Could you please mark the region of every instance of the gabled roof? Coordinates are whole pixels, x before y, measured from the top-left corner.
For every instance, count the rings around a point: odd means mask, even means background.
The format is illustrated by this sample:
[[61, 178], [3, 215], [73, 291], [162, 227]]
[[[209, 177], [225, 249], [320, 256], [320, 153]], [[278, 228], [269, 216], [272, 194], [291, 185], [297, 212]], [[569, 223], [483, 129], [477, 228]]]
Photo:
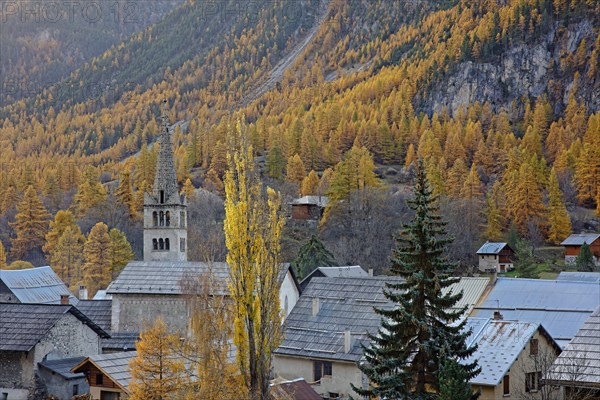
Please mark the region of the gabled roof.
[[572, 234], [560, 244], [564, 246], [566, 245], [580, 246], [586, 243], [589, 245], [600, 238], [600, 234], [596, 233], [581, 233], [577, 234]]
[[270, 385], [270, 399], [275, 400], [320, 400], [324, 399], [302, 378], [296, 379], [297, 380], [274, 383]]
[[[172, 261], [133, 261], [127, 264], [116, 280], [111, 283], [105, 292], [109, 295], [120, 294], [145, 294], [180, 295], [186, 293], [185, 283], [191, 280], [208, 273], [212, 274], [214, 280], [211, 286], [214, 295], [225, 295], [229, 293], [227, 282], [229, 275], [229, 268], [227, 263], [223, 262], [206, 263], [202, 262]], [[283, 264], [278, 278], [281, 283], [290, 269], [290, 264]], [[297, 285], [295, 275], [292, 270], [292, 277]]]
[[591, 387], [600, 388], [600, 305], [589, 317], [560, 355], [554, 362], [545, 378], [551, 382], [561, 384], [568, 386], [583, 387]]
[[294, 200], [289, 204], [294, 205], [315, 205], [319, 207], [326, 207], [328, 203], [328, 197], [324, 196], [320, 196], [308, 195], [310, 196], [305, 196]]
[[477, 254], [483, 255], [492, 254], [499, 254], [503, 248], [507, 246], [507, 243], [503, 242], [486, 242], [481, 246], [477, 252]]
[[[471, 384], [491, 386], [498, 385], [526, 346], [534, 334], [539, 330], [552, 341], [540, 324], [514, 321], [495, 320], [475, 318], [475, 319], [469, 318], [467, 328], [474, 328], [466, 344], [470, 347], [477, 343], [478, 349], [468, 358], [463, 362], [468, 363], [476, 360], [482, 371], [470, 381]], [[557, 343], [552, 343], [555, 347], [558, 351]]]
[[[368, 343], [367, 332], [375, 335], [380, 325], [381, 317], [375, 313], [373, 307], [390, 308], [395, 306], [384, 297], [383, 290], [386, 282], [400, 282], [401, 278], [389, 276], [379, 276], [375, 277], [345, 278], [335, 278], [315, 277], [310, 281], [302, 295], [285, 321], [285, 332], [284, 339], [274, 354], [301, 357], [328, 359], [351, 362], [357, 362], [362, 356], [362, 350], [359, 343]], [[466, 305], [468, 310], [478, 301], [488, 282], [488, 278], [462, 278], [460, 282], [447, 289], [454, 292], [464, 290], [464, 299], [455, 307], [459, 309]], [[345, 333], [350, 330], [351, 342], [349, 352], [345, 352]], [[318, 301], [319, 312], [313, 317], [313, 303]]]
[[97, 368], [119, 387], [119, 388], [128, 393], [128, 387], [131, 380], [131, 371], [129, 365], [130, 360], [137, 356], [137, 352], [134, 351], [130, 352], [122, 352], [98, 355], [87, 357], [72, 369], [73, 372], [82, 372], [86, 371], [86, 366], [89, 364], [93, 365]]
[[111, 337], [109, 338], [102, 339], [101, 346], [103, 352], [114, 351], [131, 351], [136, 349], [136, 342], [140, 340], [139, 333], [135, 332], [111, 332]]
[[557, 280], [562, 281], [569, 281], [590, 282], [600, 282], [600, 272], [569, 272], [563, 271], [558, 275]]
[[69, 305], [18, 304], [12, 303], [0, 303], [0, 351], [29, 351], [40, 341], [65, 314], [71, 313], [82, 322], [87, 325], [101, 337], [108, 337], [109, 335], [97, 325], [73, 306]]
[[69, 295], [70, 303], [76, 305], [78, 301], [76, 297], [72, 294], [64, 283], [49, 266], [19, 270], [0, 270], [0, 279], [21, 303], [48, 304], [60, 304], [61, 295]]
[[111, 326], [112, 300], [80, 300], [77, 306], [78, 309], [98, 325], [104, 330], [108, 332], [111, 330]]
[[503, 315], [505, 320], [515, 320], [532, 323], [541, 323], [554, 339], [563, 347], [573, 338], [577, 331], [600, 303], [600, 284], [592, 282], [566, 281], [533, 279], [507, 278], [500, 277], [481, 305], [476, 306], [471, 314], [472, 317], [492, 318], [494, 311], [499, 310]]
[[369, 275], [362, 267], [358, 266], [338, 266], [336, 267], [322, 267], [316, 268], [326, 277], [365, 277]]
[[86, 376], [81, 373], [74, 373], [70, 370], [77, 365], [85, 359], [85, 357], [76, 357], [72, 358], [53, 360], [45, 360], [39, 363], [39, 365], [53, 373], [57, 374], [64, 378], [68, 380], [73, 379], [83, 378]]

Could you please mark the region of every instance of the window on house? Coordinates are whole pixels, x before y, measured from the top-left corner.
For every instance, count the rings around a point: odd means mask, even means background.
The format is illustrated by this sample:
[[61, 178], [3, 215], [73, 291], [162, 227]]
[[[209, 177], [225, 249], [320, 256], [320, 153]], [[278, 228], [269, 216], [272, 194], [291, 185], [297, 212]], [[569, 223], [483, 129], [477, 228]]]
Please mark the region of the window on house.
[[8, 393], [4, 392], [2, 394], [2, 400], [8, 400]]
[[96, 374], [96, 379], [95, 381], [96, 385], [102, 385], [103, 383], [103, 375], [101, 373], [97, 373], [99, 374]]
[[509, 375], [505, 375], [503, 379], [503, 394], [506, 395], [510, 395], [510, 380]]
[[153, 246], [153, 250], [158, 250], [158, 243], [157, 239], [152, 239]]
[[530, 373], [526, 373], [525, 386], [525, 391], [528, 392], [535, 392], [539, 390], [541, 386], [540, 384], [541, 380], [541, 372], [532, 372]]
[[73, 396], [77, 396], [79, 393], [79, 386], [78, 384], [74, 384], [72, 390], [72, 394]]
[[332, 399], [338, 399], [340, 397], [339, 394], [340, 393], [329, 392], [328, 395], [329, 398]]
[[315, 360], [314, 362], [313, 360], [314, 376], [314, 381], [316, 382], [320, 381], [323, 376], [331, 376], [332, 374], [332, 364], [331, 362], [323, 361], [319, 361]]
[[180, 214], [180, 226], [183, 228], [187, 227], [186, 226], [185, 212], [181, 211]]
[[180, 238], [180, 252], [185, 252], [186, 243], [185, 242], [185, 238]]
[[530, 355], [537, 355], [538, 353], [539, 344], [538, 339], [531, 339], [530, 344]]
[[324, 361], [323, 364], [323, 376], [332, 376], [332, 364], [333, 363]]

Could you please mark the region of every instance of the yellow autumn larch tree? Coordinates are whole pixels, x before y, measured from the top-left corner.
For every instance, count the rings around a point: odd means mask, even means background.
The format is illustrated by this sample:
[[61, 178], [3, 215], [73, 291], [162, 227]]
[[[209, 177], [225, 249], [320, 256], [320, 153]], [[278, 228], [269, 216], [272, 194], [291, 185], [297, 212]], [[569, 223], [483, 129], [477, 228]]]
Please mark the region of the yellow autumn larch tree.
[[105, 288], [110, 283], [111, 275], [110, 240], [107, 225], [99, 221], [91, 230], [84, 245], [84, 255], [85, 263], [82, 268], [82, 278], [89, 291], [89, 295], [93, 297], [97, 290]]
[[548, 193], [549, 197], [548, 218], [549, 231], [548, 232], [548, 240], [557, 245], [561, 243], [564, 239], [570, 235], [572, 228], [568, 212], [562, 198], [562, 193], [560, 189], [556, 173], [554, 168], [552, 168], [549, 180], [549, 184]]
[[261, 184], [254, 166], [253, 152], [244, 122], [238, 122], [235, 129], [230, 131], [232, 150], [228, 155], [229, 168], [225, 178], [225, 221], [224, 225], [226, 244], [228, 250], [227, 259], [230, 271], [228, 283], [230, 293], [234, 306], [234, 343], [237, 349], [237, 358], [240, 371], [253, 399], [267, 400], [269, 395], [269, 375], [271, 367], [271, 353], [277, 347], [280, 340], [281, 319], [278, 292], [278, 278], [281, 266], [280, 253], [280, 240], [284, 220], [280, 214], [281, 201], [280, 195], [270, 188], [267, 189], [267, 200], [265, 200]]
[[25, 192], [22, 201], [18, 204], [17, 209], [18, 213], [15, 217], [15, 222], [11, 224], [15, 230], [16, 236], [12, 241], [12, 247], [11, 251], [13, 258], [17, 259], [21, 258], [28, 252], [36, 248], [41, 248], [44, 243], [45, 237], [48, 230], [50, 216], [46, 209], [39, 198], [33, 186], [29, 186]]

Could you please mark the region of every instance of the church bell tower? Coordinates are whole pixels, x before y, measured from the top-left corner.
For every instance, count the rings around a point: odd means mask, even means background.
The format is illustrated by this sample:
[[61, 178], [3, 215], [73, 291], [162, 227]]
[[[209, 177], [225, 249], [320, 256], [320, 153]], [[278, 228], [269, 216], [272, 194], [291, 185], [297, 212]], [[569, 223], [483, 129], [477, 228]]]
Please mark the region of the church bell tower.
[[154, 182], [152, 193], [145, 192], [144, 197], [144, 261], [187, 261], [187, 206], [185, 196], [179, 194], [174, 162], [172, 145], [167, 114], [167, 101], [163, 100], [163, 105], [161, 126], [162, 130], [158, 141], [159, 149]]

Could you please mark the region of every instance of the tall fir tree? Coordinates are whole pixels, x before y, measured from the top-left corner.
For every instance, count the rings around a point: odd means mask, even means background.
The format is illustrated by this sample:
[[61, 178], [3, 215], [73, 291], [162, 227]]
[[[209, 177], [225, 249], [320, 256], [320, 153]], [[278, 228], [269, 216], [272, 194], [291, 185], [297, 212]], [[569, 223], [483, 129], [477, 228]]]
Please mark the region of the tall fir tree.
[[549, 210], [548, 215], [549, 233], [548, 240], [558, 246], [564, 239], [570, 235], [572, 228], [568, 212], [564, 203], [555, 170], [553, 167], [549, 179], [549, 187], [548, 191], [549, 195]]
[[110, 240], [107, 225], [99, 221], [91, 230], [84, 245], [84, 255], [85, 263], [82, 269], [83, 280], [88, 289], [90, 296], [93, 297], [97, 290], [101, 289], [106, 287], [110, 281], [111, 277]]
[[12, 246], [11, 251], [13, 258], [17, 259], [21, 258], [31, 250], [42, 247], [44, 243], [46, 234], [48, 230], [50, 216], [38, 196], [33, 186], [29, 186], [25, 192], [22, 200], [17, 206], [17, 213], [15, 217], [15, 222], [11, 224], [15, 230], [16, 236], [12, 241]]
[[308, 241], [301, 247], [297, 256], [292, 263], [292, 265], [299, 279], [302, 279], [308, 275], [314, 270], [320, 267], [331, 267], [337, 265], [333, 255], [316, 235], [311, 235]]
[[593, 255], [590, 248], [589, 244], [585, 243], [581, 246], [578, 256], [576, 258], [576, 265], [578, 271], [587, 272], [594, 272], [596, 269], [594, 262]]
[[[397, 240], [397, 246], [393, 253], [391, 273], [405, 279], [397, 283], [385, 283], [384, 296], [396, 305], [391, 308], [374, 308], [382, 318], [380, 329], [376, 335], [369, 335], [372, 344], [364, 348], [366, 363], [358, 364], [361, 371], [366, 374], [372, 385], [367, 389], [353, 388], [360, 395], [394, 399], [437, 399], [440, 392], [440, 375], [442, 367], [448, 359], [463, 360], [473, 354], [475, 347], [467, 347], [466, 340], [469, 334], [465, 328], [466, 320], [459, 321], [465, 310], [451, 310], [462, 298], [462, 293], [451, 292], [444, 294], [443, 290], [460, 280], [451, 276], [454, 265], [444, 257], [445, 246], [451, 241], [446, 236], [444, 223], [438, 213], [439, 208], [428, 182], [423, 161], [418, 160], [414, 190], [414, 198], [408, 202], [410, 208], [416, 212], [411, 223], [405, 225]], [[466, 382], [478, 374], [479, 369], [476, 362], [460, 365]]]
[[514, 263], [516, 272], [518, 277], [523, 278], [533, 278], [537, 279], [539, 276], [536, 265], [532, 247], [526, 240], [519, 239], [515, 247], [516, 251], [516, 259]]

